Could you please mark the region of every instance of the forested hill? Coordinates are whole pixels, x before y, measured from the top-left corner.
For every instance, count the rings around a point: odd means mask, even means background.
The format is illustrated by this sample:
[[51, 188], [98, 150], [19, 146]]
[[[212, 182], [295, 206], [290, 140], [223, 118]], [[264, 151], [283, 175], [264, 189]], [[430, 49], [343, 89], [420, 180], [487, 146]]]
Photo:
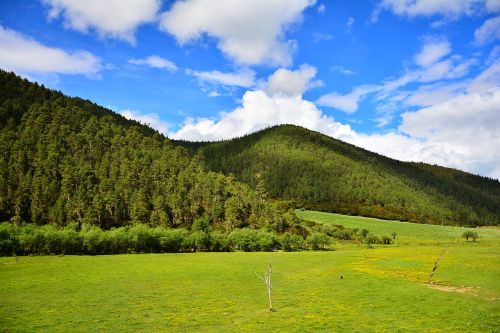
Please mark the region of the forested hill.
[[194, 151], [202, 152], [208, 169], [234, 175], [254, 188], [258, 179], [263, 180], [269, 197], [291, 200], [298, 207], [305, 207], [319, 210], [424, 223], [462, 225], [500, 225], [500, 185], [499, 181], [447, 168], [420, 163], [409, 163], [397, 161], [365, 150], [327, 136], [292, 125], [283, 125], [270, 128], [241, 138], [213, 143], [176, 142]]
[[205, 171], [202, 158], [190, 155], [186, 149], [174, 145], [162, 135], [148, 127], [126, 119], [111, 111], [79, 98], [69, 98], [60, 93], [19, 78], [14, 73], [0, 72], [0, 221], [10, 221], [16, 224], [26, 222], [64, 226], [75, 223], [77, 229], [83, 226], [98, 226], [104, 229], [133, 224], [143, 224], [154, 226], [193, 228], [199, 230], [216, 229], [226, 232], [236, 228], [248, 227], [279, 231], [302, 232], [293, 211], [288, 212], [278, 203], [270, 203], [265, 200], [265, 194], [220, 173]]

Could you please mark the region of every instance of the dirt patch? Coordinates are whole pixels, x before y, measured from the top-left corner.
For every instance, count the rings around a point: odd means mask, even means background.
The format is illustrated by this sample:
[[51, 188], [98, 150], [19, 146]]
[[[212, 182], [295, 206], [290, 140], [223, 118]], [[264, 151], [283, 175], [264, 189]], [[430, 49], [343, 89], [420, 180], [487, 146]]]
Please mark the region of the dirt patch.
[[465, 286], [459, 287], [446, 285], [434, 284], [424, 284], [429, 288], [446, 292], [455, 292], [459, 293], [472, 295], [477, 296], [478, 291], [478, 287], [469, 287]]

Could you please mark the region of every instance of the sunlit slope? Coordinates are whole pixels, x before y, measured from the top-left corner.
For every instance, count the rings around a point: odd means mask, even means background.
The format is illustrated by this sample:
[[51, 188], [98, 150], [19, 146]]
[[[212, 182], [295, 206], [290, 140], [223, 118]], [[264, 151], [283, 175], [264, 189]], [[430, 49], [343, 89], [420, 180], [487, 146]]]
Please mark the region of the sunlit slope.
[[255, 187], [260, 182], [266, 189], [268, 196], [292, 201], [296, 206], [317, 210], [425, 223], [456, 225], [500, 225], [500, 182], [495, 180], [452, 169], [420, 163], [401, 162], [368, 151], [324, 135], [297, 126], [283, 125], [274, 127], [241, 138], [213, 143], [176, 142], [188, 148], [194, 153], [201, 152], [208, 167], [212, 170], [234, 175], [239, 179]]

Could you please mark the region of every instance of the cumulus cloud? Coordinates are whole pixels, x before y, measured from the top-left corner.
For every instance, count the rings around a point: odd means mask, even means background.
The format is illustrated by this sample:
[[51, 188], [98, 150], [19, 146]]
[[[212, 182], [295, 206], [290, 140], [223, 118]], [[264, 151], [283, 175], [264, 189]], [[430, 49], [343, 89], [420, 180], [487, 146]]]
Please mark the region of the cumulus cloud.
[[455, 20], [463, 16], [469, 16], [483, 12], [498, 12], [500, 9], [500, 4], [498, 0], [412, 0], [381, 0], [372, 14], [372, 21], [377, 21], [379, 14], [383, 11], [389, 11], [396, 15], [411, 18], [421, 16], [440, 16], [448, 20]]
[[51, 74], [79, 74], [94, 78], [99, 76], [99, 72], [103, 67], [99, 58], [86, 51], [76, 51], [70, 52], [57, 48], [46, 46], [35, 40], [10, 29], [0, 26], [0, 65], [3, 69], [15, 71], [20, 73]]
[[228, 86], [233, 86], [247, 88], [254, 86], [255, 82], [255, 72], [251, 70], [247, 69], [243, 69], [239, 71], [235, 72], [221, 72], [216, 70], [214, 71], [196, 71], [188, 69], [186, 72], [189, 76], [190, 75], [194, 76], [203, 82], [207, 82], [213, 84]]
[[285, 34], [287, 27], [301, 20], [301, 12], [314, 4], [316, 0], [277, 0], [273, 1], [263, 0], [248, 1], [244, 0], [219, 0], [215, 6], [212, 0], [188, 0], [175, 2], [169, 10], [161, 15], [160, 28], [174, 36], [180, 44], [184, 44], [195, 41], [205, 36], [213, 38], [217, 41], [218, 48], [226, 55], [237, 63], [247, 65], [263, 64], [287, 66], [292, 63], [291, 55], [295, 46], [295, 41], [286, 39]]
[[498, 136], [498, 127], [500, 123], [500, 114], [497, 109], [500, 104], [500, 88], [495, 88], [485, 92], [460, 95], [448, 101], [413, 112], [402, 114], [403, 123], [398, 129], [414, 138], [424, 139], [427, 150], [433, 151], [432, 147], [439, 147], [444, 150], [447, 146], [452, 153], [448, 155], [454, 158], [449, 161], [446, 151], [442, 154], [436, 154], [443, 161], [438, 161], [430, 156], [415, 156], [420, 158], [424, 157], [428, 160], [439, 162], [445, 165], [476, 172], [482, 174], [489, 175], [496, 178], [500, 178], [500, 153], [496, 147], [500, 147], [500, 136]]
[[159, 115], [155, 113], [149, 113], [145, 114], [135, 110], [125, 109], [117, 111], [117, 112], [126, 118], [130, 120], [134, 120], [140, 122], [140, 123], [151, 127], [157, 130], [157, 131], [166, 135], [171, 124], [160, 119]]
[[156, 55], [152, 55], [142, 59], [137, 59], [133, 58], [128, 60], [128, 63], [136, 65], [141, 65], [148, 66], [152, 68], [163, 69], [171, 72], [175, 72], [178, 69], [174, 62]]
[[304, 64], [299, 67], [299, 70], [292, 71], [287, 69], [281, 68], [276, 71], [268, 78], [266, 90], [269, 95], [299, 96], [308, 90], [315, 87], [321, 86], [323, 83], [318, 80], [312, 80], [316, 75], [316, 69], [310, 65]]
[[83, 1], [75, 0], [42, 0], [49, 7], [48, 18], [53, 19], [61, 16], [64, 20], [64, 26], [81, 32], [87, 32], [91, 29], [95, 29], [99, 36], [119, 39], [127, 41], [131, 43], [135, 43], [135, 31], [139, 25], [154, 21], [161, 4], [161, 0], [108, 0], [104, 1], [98, 0], [87, 0]]
[[206, 118], [188, 119], [180, 130], [170, 135], [174, 138], [198, 141], [203, 140], [217, 140], [235, 137], [260, 130], [272, 125], [281, 124], [294, 124], [317, 130], [320, 129], [326, 132], [338, 135], [351, 131], [349, 125], [344, 125], [334, 122], [333, 119], [323, 114], [312, 102], [305, 100], [300, 96], [293, 96], [283, 95], [271, 96], [261, 90], [248, 91], [244, 94], [241, 107], [230, 112], [222, 114], [219, 120]]
[[487, 20], [476, 30], [474, 34], [475, 42], [478, 45], [483, 45], [500, 39], [500, 15], [495, 17]]

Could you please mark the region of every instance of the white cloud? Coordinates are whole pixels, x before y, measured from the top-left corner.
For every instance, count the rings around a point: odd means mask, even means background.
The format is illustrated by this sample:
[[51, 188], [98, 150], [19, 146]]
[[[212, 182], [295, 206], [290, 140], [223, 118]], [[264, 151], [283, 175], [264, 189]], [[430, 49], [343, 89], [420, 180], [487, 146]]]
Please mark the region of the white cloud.
[[194, 76], [203, 82], [206, 82], [214, 84], [218, 84], [226, 86], [236, 86], [238, 87], [249, 88], [255, 85], [255, 72], [251, 70], [247, 69], [243, 69], [239, 71], [231, 73], [221, 72], [216, 70], [214, 71], [201, 71], [186, 70], [186, 74]]
[[500, 15], [495, 17], [487, 20], [476, 30], [474, 34], [475, 42], [478, 45], [483, 45], [500, 39]]
[[488, 56], [487, 60], [484, 62], [488, 65], [490, 65], [500, 60], [500, 45], [498, 45], [493, 48]]
[[326, 94], [322, 96], [318, 99], [316, 103], [323, 106], [327, 106], [348, 113], [353, 113], [357, 111], [360, 101], [368, 94], [377, 91], [379, 88], [375, 86], [366, 85], [357, 87], [351, 92], [347, 94], [343, 95], [339, 94], [335, 92]]
[[151, 113], [145, 114], [135, 110], [125, 109], [116, 112], [128, 119], [137, 121], [143, 124], [151, 127], [155, 129], [159, 132], [166, 135], [171, 124], [160, 119], [159, 115], [155, 113]]
[[[415, 112], [406, 113], [402, 114], [403, 123], [398, 129], [414, 138], [420, 138], [425, 140], [425, 148], [429, 151], [436, 153], [436, 157], [415, 155], [416, 158], [424, 159], [430, 162], [439, 162], [445, 165], [475, 172], [500, 178], [500, 151], [496, 148], [500, 146], [500, 137], [497, 132], [500, 125], [500, 114], [498, 110], [500, 103], [500, 88], [495, 88], [485, 92], [460, 95], [448, 101], [425, 108]], [[440, 149], [446, 150], [442, 153], [438, 153]]]
[[82, 32], [87, 32], [91, 29], [95, 29], [100, 37], [104, 37], [115, 38], [127, 41], [131, 43], [135, 43], [135, 32], [138, 26], [142, 24], [154, 21], [161, 4], [161, 0], [129, 0], [125, 1], [121, 0], [87, 0], [83, 1], [75, 0], [43, 0], [44, 3], [50, 7], [48, 14], [49, 20], [62, 16], [66, 27]]
[[372, 14], [372, 21], [376, 21], [381, 11], [387, 10], [398, 16], [403, 16], [411, 18], [419, 16], [441, 16], [449, 20], [455, 20], [463, 16], [469, 16], [483, 12], [496, 12], [500, 10], [500, 5], [498, 0], [381, 0]]
[[422, 47], [421, 51], [415, 56], [415, 63], [422, 67], [427, 67], [430, 65], [434, 64], [445, 56], [451, 52], [451, 47], [450, 43], [446, 40], [430, 40], [425, 43]]
[[178, 69], [176, 65], [171, 61], [156, 55], [152, 55], [142, 59], [135, 59], [133, 58], [128, 60], [128, 63], [138, 65], [143, 65], [159, 69], [164, 69], [171, 72], [175, 72]]
[[326, 9], [326, 6], [324, 4], [320, 4], [317, 9], [317, 11], [320, 15], [321, 14], [325, 13]]
[[475, 93], [486, 91], [492, 88], [496, 88], [500, 87], [500, 63], [495, 63], [487, 68], [475, 78], [471, 81], [467, 88], [468, 92]]
[[0, 66], [6, 70], [10, 70], [22, 73], [67, 74], [82, 74], [91, 77], [99, 77], [99, 72], [103, 67], [99, 58], [86, 51], [78, 51], [70, 52], [57, 48], [48, 47], [29, 37], [23, 35], [15, 31], [0, 26]]
[[340, 73], [344, 75], [349, 76], [355, 75], [358, 74], [354, 71], [350, 69], [346, 68], [342, 66], [336, 65], [331, 68], [331, 71]]
[[318, 80], [312, 80], [316, 75], [316, 69], [310, 65], [304, 64], [299, 67], [299, 70], [292, 71], [287, 69], [281, 68], [277, 70], [268, 78], [266, 90], [269, 95], [277, 95], [296, 96], [301, 95], [308, 90], [315, 87], [321, 86], [322, 82]]
[[349, 33], [352, 29], [353, 26], [355, 22], [355, 19], [353, 17], [349, 17], [346, 23], [346, 32]]
[[316, 102], [320, 105], [331, 107], [349, 113], [353, 113], [357, 111], [360, 102], [370, 94], [376, 93], [376, 99], [380, 101], [394, 96], [395, 92], [399, 89], [412, 83], [428, 83], [455, 79], [463, 77], [468, 74], [470, 67], [476, 64], [476, 59], [464, 59], [456, 54], [443, 59], [447, 55], [451, 52], [451, 47], [447, 40], [442, 39], [438, 40], [427, 38], [418, 54], [414, 56], [415, 66], [409, 69], [401, 76], [397, 78], [386, 80], [379, 84], [368, 85], [364, 85], [356, 87], [348, 94], [340, 94], [336, 92], [331, 92], [320, 97]]
[[171, 134], [174, 139], [183, 139], [199, 141], [202, 140], [215, 140], [235, 137], [260, 130], [272, 125], [288, 123], [302, 126], [313, 129], [318, 129], [339, 135], [343, 133], [351, 131], [349, 125], [342, 125], [333, 121], [333, 119], [322, 114], [313, 103], [305, 100], [300, 96], [277, 95], [273, 96], [268, 95], [265, 91], [259, 90], [255, 91], [248, 91], [243, 95], [242, 106], [236, 109], [231, 112], [222, 114], [219, 120], [204, 118], [196, 119], [188, 119], [180, 130]]
[[218, 48], [230, 58], [240, 64], [249, 65], [261, 64], [286, 66], [291, 64], [291, 55], [296, 43], [292, 40], [286, 40], [285, 35], [287, 27], [301, 20], [301, 12], [314, 4], [316, 0], [255, 0], [251, 1], [243, 0], [219, 0], [215, 6], [213, 0], [189, 0], [175, 2], [169, 10], [161, 15], [160, 28], [174, 36], [180, 44], [185, 44], [199, 39], [206, 35], [217, 40]]

